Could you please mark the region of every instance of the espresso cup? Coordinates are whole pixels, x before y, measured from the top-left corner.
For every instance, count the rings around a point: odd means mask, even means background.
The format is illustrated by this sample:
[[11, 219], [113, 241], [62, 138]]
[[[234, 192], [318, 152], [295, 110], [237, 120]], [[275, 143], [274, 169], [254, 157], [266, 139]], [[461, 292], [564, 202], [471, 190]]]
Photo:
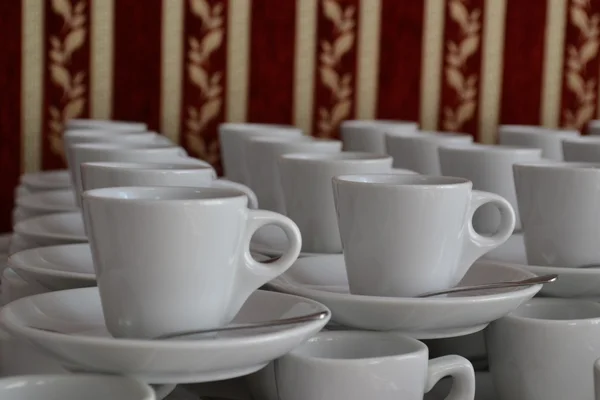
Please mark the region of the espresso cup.
[[278, 212], [285, 213], [285, 208], [278, 162], [281, 155], [291, 153], [337, 153], [341, 152], [342, 143], [338, 140], [320, 139], [315, 139], [309, 136], [295, 137], [259, 136], [246, 140], [246, 169], [248, 173], [247, 185], [256, 193], [262, 209]]
[[454, 383], [447, 399], [460, 400], [473, 400], [475, 392], [475, 377], [472, 364], [461, 356], [451, 355], [429, 360], [427, 346], [418, 340], [395, 333], [379, 332], [340, 331], [336, 332], [321, 332], [275, 362], [276, 384], [280, 400], [299, 400], [318, 399], [337, 400], [360, 399], [395, 400], [422, 400], [425, 393], [430, 391], [443, 377], [453, 377]]
[[112, 162], [82, 163], [81, 168], [82, 186], [84, 191], [112, 187], [135, 186], [167, 186], [190, 187], [218, 187], [235, 189], [246, 194], [250, 208], [259, 208], [256, 196], [252, 190], [244, 185], [222, 179], [217, 179], [216, 173], [212, 167], [201, 165], [196, 162], [184, 162], [180, 161], [169, 163], [132, 163]]
[[[70, 147], [71, 154], [69, 168], [73, 181], [73, 186], [75, 190], [76, 201], [80, 207], [81, 201], [80, 197], [83, 190], [81, 178], [81, 164], [88, 162], [141, 162], [146, 163], [178, 161], [184, 158], [189, 161], [195, 160], [187, 157], [187, 153], [183, 148], [170, 144], [144, 143], [132, 143], [121, 142], [117, 143], [83, 143], [74, 145]], [[196, 161], [201, 165], [209, 166], [209, 163], [198, 160]]]
[[501, 125], [498, 129], [498, 139], [500, 145], [541, 149], [543, 158], [559, 161], [563, 160], [562, 140], [576, 138], [580, 136], [579, 131], [563, 129], [552, 129], [538, 126], [518, 125]]
[[387, 133], [386, 138], [387, 153], [392, 156], [394, 160], [393, 164], [394, 168], [402, 168], [412, 170], [418, 173], [428, 175], [441, 175], [440, 164], [438, 152], [438, 148], [443, 145], [470, 145], [474, 139], [470, 135], [445, 132], [438, 132], [418, 131], [411, 134], [399, 134]]
[[593, 369], [595, 361], [600, 357], [600, 304], [593, 302], [562, 299], [539, 299], [531, 299], [509, 315], [490, 324], [486, 331], [486, 341], [488, 349], [489, 365], [495, 388], [500, 400], [515, 400], [519, 399], [540, 400], [594, 399], [594, 382]]
[[519, 210], [521, 216], [527, 260], [530, 265], [565, 267], [581, 267], [600, 265], [600, 247], [595, 239], [600, 237], [600, 215], [597, 210], [600, 199], [600, 164], [557, 162], [548, 162], [517, 164], [513, 167]]
[[[89, 190], [82, 195], [84, 215], [107, 329], [114, 337], [137, 338], [152, 338], [169, 334], [222, 327], [232, 320], [249, 296], [257, 289], [289, 268], [298, 257], [301, 246], [301, 237], [298, 228], [289, 218], [273, 212], [247, 209], [247, 196], [237, 190], [217, 188], [145, 187], [121, 187]], [[267, 264], [256, 261], [249, 251], [251, 237], [258, 228], [271, 224], [280, 227], [288, 237], [289, 247], [280, 258]]]
[[383, 120], [346, 120], [341, 123], [340, 128], [340, 133], [344, 146], [344, 151], [367, 152], [382, 154], [386, 154], [385, 134], [388, 132], [395, 134], [413, 133], [418, 130], [418, 124], [414, 122]]
[[600, 163], [600, 136], [583, 136], [581, 137], [570, 138], [562, 141], [562, 148], [565, 161], [574, 162], [587, 162]]
[[313, 253], [340, 253], [342, 250], [331, 183], [332, 178], [338, 175], [358, 173], [378, 173], [391, 171], [392, 160], [390, 156], [371, 153], [351, 152], [343, 152], [330, 154], [304, 153], [286, 154], [280, 157], [279, 164], [286, 214], [298, 225], [303, 237], [303, 251]]
[[245, 140], [253, 136], [271, 136], [294, 137], [302, 137], [303, 133], [301, 129], [292, 126], [284, 125], [249, 123], [223, 123], [219, 125], [219, 137], [221, 153], [221, 157], [226, 178], [237, 183], [248, 184], [248, 174], [246, 170], [246, 147]]
[[[427, 292], [448, 289], [457, 284], [476, 260], [487, 252], [501, 245], [511, 236], [515, 223], [515, 214], [509, 202], [501, 196], [487, 192], [473, 191], [471, 182], [463, 178], [414, 175], [360, 174], [333, 177], [333, 190], [350, 292], [359, 295], [395, 297], [413, 297]], [[500, 210], [501, 220], [498, 230], [493, 236], [482, 236], [473, 229], [472, 221], [475, 211], [484, 204], [492, 204]]]
[[[442, 175], [466, 178], [472, 182], [474, 189], [495, 193], [507, 199], [515, 211], [516, 217], [515, 228], [521, 230], [521, 224], [517, 210], [518, 210], [512, 167], [515, 163], [534, 162], [542, 159], [542, 149], [525, 148], [497, 145], [473, 144], [469, 146], [440, 146], [439, 151], [440, 164]], [[478, 233], [491, 234], [495, 232], [500, 223], [500, 216], [497, 208], [492, 205], [482, 207], [473, 217], [473, 226]]]

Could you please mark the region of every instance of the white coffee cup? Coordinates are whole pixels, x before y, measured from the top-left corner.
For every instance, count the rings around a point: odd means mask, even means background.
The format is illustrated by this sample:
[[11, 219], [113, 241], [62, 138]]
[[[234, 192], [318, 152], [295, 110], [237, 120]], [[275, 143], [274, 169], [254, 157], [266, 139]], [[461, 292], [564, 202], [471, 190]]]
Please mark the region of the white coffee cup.
[[442, 378], [450, 376], [454, 378], [454, 384], [447, 399], [460, 400], [473, 400], [475, 393], [475, 376], [471, 363], [462, 357], [453, 355], [428, 360], [428, 350], [426, 345], [415, 339], [395, 333], [379, 332], [340, 331], [336, 332], [321, 332], [283, 357], [277, 360], [275, 367], [275, 376], [280, 400], [314, 400], [318, 399], [337, 400], [362, 399], [393, 400], [422, 400], [425, 392], [429, 392]]
[[286, 154], [280, 157], [279, 165], [285, 204], [286, 214], [298, 225], [303, 237], [303, 251], [314, 253], [340, 253], [342, 249], [339, 233], [331, 182], [332, 178], [338, 175], [358, 173], [378, 173], [391, 171], [392, 160], [390, 156], [371, 153], [352, 152], [328, 153], [302, 153]]
[[583, 136], [562, 140], [562, 148], [565, 161], [574, 162], [587, 162], [600, 163], [600, 136]]
[[81, 129], [99, 129], [127, 131], [136, 132], [145, 131], [148, 129], [147, 124], [141, 122], [108, 120], [96, 119], [71, 119], [66, 122], [65, 127], [66, 130]]
[[529, 399], [539, 400], [594, 399], [594, 379], [592, 371], [594, 363], [600, 356], [600, 304], [586, 301], [559, 299], [548, 299], [538, 298], [529, 301], [507, 316], [492, 323], [486, 331], [486, 341], [488, 349], [490, 369], [496, 390], [501, 400]]
[[593, 136], [596, 135], [600, 135], [600, 120], [596, 119], [592, 120], [591, 119], [588, 123], [587, 130], [588, 134]]
[[[372, 296], [407, 297], [417, 296], [426, 292], [447, 289], [456, 285], [480, 256], [504, 243], [512, 234], [515, 222], [515, 214], [509, 202], [501, 196], [487, 192], [473, 191], [471, 182], [462, 178], [413, 175], [362, 174], [333, 177], [333, 189], [350, 290], [352, 294]], [[471, 221], [476, 210], [484, 204], [493, 204], [499, 209], [502, 217], [498, 232], [491, 236], [481, 236], [473, 229]]]
[[498, 129], [498, 134], [499, 144], [503, 145], [541, 149], [543, 158], [559, 161], [563, 161], [562, 140], [579, 137], [580, 131], [563, 129], [552, 129], [539, 126], [519, 125], [501, 125]]
[[[220, 327], [229, 323], [254, 291], [289, 268], [298, 257], [301, 246], [301, 237], [297, 226], [288, 218], [276, 213], [262, 210], [248, 210], [247, 197], [236, 190], [219, 188], [146, 187], [121, 187], [90, 190], [82, 194], [84, 215], [91, 247], [105, 319], [109, 332], [115, 337], [152, 338], [167, 334]], [[272, 224], [280, 227], [285, 233], [290, 244], [288, 250], [276, 261], [266, 264], [254, 260], [249, 250], [250, 238], [260, 227]]]
[[557, 162], [548, 161], [528, 164], [517, 164], [513, 167], [519, 210], [521, 217], [528, 263], [532, 265], [564, 267], [582, 267], [600, 264], [600, 250], [596, 238], [600, 238], [600, 215], [597, 210], [600, 199], [600, 164]]
[[216, 173], [212, 167], [200, 165], [196, 162], [188, 162], [178, 161], [169, 163], [135, 163], [107, 162], [85, 163], [81, 164], [81, 173], [83, 189], [85, 191], [102, 188], [130, 186], [167, 186], [190, 187], [214, 187], [229, 188], [241, 191], [248, 197], [249, 208], [258, 208], [258, 202], [256, 196], [252, 190], [244, 185], [222, 179], [217, 179]]
[[421, 174], [430, 175], [441, 175], [438, 148], [443, 145], [469, 145], [473, 142], [473, 137], [469, 135], [446, 132], [437, 132], [420, 131], [410, 134], [395, 134], [387, 133], [386, 140], [387, 151], [394, 159], [393, 166], [396, 168], [404, 168], [409, 169]]
[[[507, 199], [515, 210], [516, 218], [515, 229], [521, 229], [521, 224], [517, 210], [517, 204], [512, 167], [515, 163], [534, 162], [542, 159], [542, 149], [479, 144], [473, 144], [469, 146], [440, 146], [439, 151], [440, 164], [442, 175], [466, 178], [472, 182], [474, 189], [495, 193]], [[496, 207], [490, 205], [482, 207], [474, 216], [473, 225], [477, 233], [490, 234], [495, 232], [500, 222], [500, 216]]]
[[155, 391], [147, 384], [129, 377], [88, 374], [57, 374], [55, 375], [32, 375], [5, 377], [0, 379], [0, 397], [4, 400], [55, 400], [59, 399], [70, 400], [75, 399], [98, 400], [156, 400]]
[[389, 132], [394, 134], [415, 133], [418, 129], [418, 123], [413, 122], [386, 120], [346, 120], [341, 123], [340, 128], [340, 133], [344, 146], [344, 151], [354, 151], [386, 154], [385, 134]]
[[[183, 148], [170, 144], [142, 143], [127, 143], [121, 142], [117, 143], [83, 143], [70, 146], [71, 158], [69, 169], [73, 179], [73, 186], [75, 190], [76, 201], [81, 205], [81, 201], [80, 197], [82, 192], [81, 170], [80, 167], [82, 163], [91, 162], [138, 162], [149, 163], [178, 161], [185, 157], [187, 161], [194, 162], [192, 158], [188, 158], [186, 152]], [[198, 164], [208, 166], [210, 165], [203, 161], [197, 160]]]
[[320, 139], [315, 139], [309, 136], [295, 137], [265, 136], [258, 136], [246, 140], [246, 168], [248, 172], [247, 185], [255, 191], [262, 209], [285, 213], [285, 207], [281, 185], [281, 181], [278, 162], [281, 155], [291, 153], [337, 153], [341, 152], [342, 143], [338, 140]]
[[219, 125], [219, 137], [221, 152], [221, 157], [226, 178], [232, 181], [240, 183], [247, 184], [247, 178], [245, 151], [246, 149], [245, 140], [250, 137], [255, 136], [271, 136], [300, 137], [304, 134], [301, 129], [292, 126], [284, 125], [249, 123], [223, 123]]

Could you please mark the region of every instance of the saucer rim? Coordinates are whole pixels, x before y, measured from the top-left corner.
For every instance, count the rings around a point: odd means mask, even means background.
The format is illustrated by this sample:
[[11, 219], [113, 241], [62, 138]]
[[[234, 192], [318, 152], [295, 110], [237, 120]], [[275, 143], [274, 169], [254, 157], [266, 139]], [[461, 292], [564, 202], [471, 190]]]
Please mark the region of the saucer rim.
[[[72, 187], [72, 183], [70, 179], [70, 173], [69, 169], [58, 169], [54, 170], [37, 171], [30, 173], [23, 174], [20, 179], [19, 183], [26, 187], [38, 189], [41, 191], [48, 191], [53, 189], [51, 188], [62, 189], [66, 189]], [[67, 177], [67, 182], [57, 185], [51, 183], [49, 185], [47, 181], [50, 175], [59, 175], [64, 173]]]
[[174, 349], [180, 350], [191, 349], [197, 350], [202, 349], [210, 349], [217, 345], [221, 348], [234, 348], [262, 344], [267, 344], [287, 332], [296, 332], [306, 330], [311, 330], [321, 325], [320, 331], [328, 323], [331, 318], [332, 313], [330, 309], [318, 301], [291, 294], [261, 290], [256, 290], [262, 295], [285, 296], [293, 298], [299, 301], [310, 303], [319, 310], [328, 312], [328, 317], [318, 320], [313, 320], [291, 325], [276, 327], [274, 331], [263, 333], [232, 337], [223, 337], [210, 340], [163, 340], [84, 336], [76, 333], [72, 334], [46, 331], [30, 326], [16, 323], [11, 315], [18, 315], [13, 312], [13, 308], [26, 301], [31, 301], [35, 298], [57, 296], [57, 293], [94, 291], [98, 293], [98, 307], [101, 307], [98, 287], [88, 287], [61, 291], [49, 292], [23, 298], [8, 304], [0, 309], [0, 323], [7, 330], [25, 337], [46, 338], [56, 342], [66, 342], [94, 346], [109, 346], [114, 349], [123, 348], [131, 349], [135, 348], [146, 349], [151, 348], [163, 350]]
[[[46, 196], [50, 196], [54, 194], [63, 194], [66, 196], [70, 196], [71, 199], [74, 199], [74, 191], [69, 188], [63, 188], [65, 189], [49, 190], [31, 193], [15, 199], [15, 207], [25, 211], [44, 212], [65, 213], [78, 211], [79, 207], [74, 203], [69, 205], [50, 205], [41, 203], [33, 204], [31, 203], [31, 199], [37, 200]], [[30, 204], [26, 204], [28, 200], [30, 200]]]
[[[513, 288], [509, 291], [494, 294], [463, 296], [441, 297], [397, 297], [375, 296], [359, 295], [348, 293], [341, 293], [315, 289], [287, 283], [281, 281], [287, 273], [283, 273], [282, 275], [265, 284], [277, 291], [289, 292], [284, 287], [292, 288], [295, 295], [302, 296], [304, 292], [310, 295], [327, 296], [336, 300], [347, 300], [359, 302], [375, 302], [379, 304], [401, 304], [406, 305], [429, 304], [454, 304], [459, 305], [468, 302], [469, 304], [499, 301], [518, 295], [529, 295], [530, 293], [534, 295], [542, 289], [542, 284], [528, 286], [521, 288]], [[478, 260], [473, 264], [484, 265], [494, 265], [500, 267], [517, 270], [525, 275], [525, 277], [533, 278], [539, 276], [518, 266], [508, 265], [487, 260]], [[315, 257], [306, 257], [302, 259], [303, 261], [310, 258], [333, 257], [338, 255], [326, 255]], [[299, 259], [290, 269], [301, 260]]]
[[[18, 258], [29, 256], [22, 253], [30, 253], [32, 254], [41, 251], [49, 251], [55, 248], [62, 248], [66, 247], [70, 248], [77, 247], [81, 247], [85, 246], [90, 247], [88, 243], [75, 243], [71, 244], [65, 244], [31, 248], [18, 251], [10, 255], [7, 260], [7, 265], [14, 269], [19, 269], [36, 275], [49, 276], [59, 278], [66, 278], [82, 280], [90, 282], [96, 282], [96, 273], [72, 272], [61, 270], [45, 268], [28, 264], [23, 260]], [[61, 264], [52, 263], [56, 266]]]
[[33, 228], [23, 229], [23, 226], [27, 226], [36, 223], [38, 220], [50, 218], [58, 218], [69, 215], [76, 215], [83, 219], [80, 211], [73, 211], [71, 212], [67, 212], [48, 214], [23, 220], [16, 224], [13, 228], [13, 233], [23, 236], [34, 238], [66, 240], [70, 240], [80, 242], [88, 242], [87, 236], [83, 235], [84, 236], [79, 235], [62, 233], [50, 232], [47, 230], [40, 230], [36, 231]]

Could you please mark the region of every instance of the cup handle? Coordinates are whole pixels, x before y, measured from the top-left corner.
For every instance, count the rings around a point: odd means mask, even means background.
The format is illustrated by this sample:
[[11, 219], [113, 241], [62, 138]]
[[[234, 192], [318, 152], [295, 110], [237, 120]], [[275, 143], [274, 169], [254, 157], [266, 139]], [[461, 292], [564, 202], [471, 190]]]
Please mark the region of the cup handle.
[[428, 363], [428, 375], [425, 390], [425, 392], [429, 392], [442, 378], [449, 376], [453, 378], [453, 384], [450, 392], [444, 400], [473, 400], [475, 395], [475, 376], [472, 364], [466, 359], [460, 356], [454, 355], [449, 355], [430, 360]]
[[[285, 272], [297, 259], [301, 251], [302, 241], [299, 229], [295, 223], [289, 218], [274, 212], [263, 210], [248, 210], [248, 221], [243, 239], [245, 248], [242, 262], [243, 264], [236, 277], [236, 282], [234, 286], [234, 293], [236, 293], [236, 299], [231, 303], [228, 315], [231, 320], [234, 317], [246, 300], [253, 292], [266, 283]], [[250, 251], [250, 242], [252, 237], [257, 230], [266, 225], [273, 225], [281, 227], [288, 239], [289, 247], [286, 251], [280, 258], [264, 263], [255, 260]]]
[[217, 179], [212, 182], [212, 186], [215, 187], [228, 188], [237, 190], [243, 192], [248, 198], [249, 208], [254, 209], [258, 209], [258, 202], [256, 194], [251, 190], [248, 186], [221, 178], [222, 179]]
[[[462, 273], [461, 278], [475, 261], [488, 252], [504, 243], [512, 234], [514, 230], [516, 221], [516, 214], [510, 203], [504, 198], [496, 194], [482, 191], [473, 190], [471, 198], [470, 209], [468, 214], [467, 233], [463, 250], [460, 269]], [[483, 236], [477, 233], [473, 226], [473, 216], [477, 209], [488, 203], [493, 204], [499, 209], [501, 217], [500, 227], [494, 235], [490, 236]]]

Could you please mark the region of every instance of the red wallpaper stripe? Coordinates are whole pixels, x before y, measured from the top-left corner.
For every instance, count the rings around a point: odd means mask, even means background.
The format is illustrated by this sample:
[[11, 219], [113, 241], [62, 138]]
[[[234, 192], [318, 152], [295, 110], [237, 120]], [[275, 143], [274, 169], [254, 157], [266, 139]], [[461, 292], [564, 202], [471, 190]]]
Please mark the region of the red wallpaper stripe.
[[44, 82], [42, 125], [42, 169], [49, 169], [63, 168], [65, 164], [62, 142], [62, 134], [64, 121], [73, 118], [84, 118], [89, 116], [90, 26], [90, 0], [57, 0], [46, 2], [45, 15]]
[[377, 111], [377, 118], [384, 119], [419, 120], [420, 90], [424, 7], [424, 1], [410, 1], [382, 0], [380, 47], [380, 54], [379, 89]]
[[249, 84], [249, 97], [247, 119], [251, 122], [258, 122], [288, 124], [292, 124], [293, 112], [295, 37], [295, 24], [296, 2], [292, 1], [270, 0], [252, 1], [251, 14]]
[[12, 230], [11, 212], [14, 202], [14, 189], [18, 184], [21, 168], [21, 57], [22, 33], [21, 2], [13, 1], [0, 1], [0, 40], [3, 44], [0, 54], [0, 85], [2, 92], [0, 99], [0, 170], [2, 174], [2, 184], [0, 188], [0, 232], [7, 232]]
[[161, 98], [161, 26], [162, 20], [161, 13], [163, 0], [119, 0], [114, 2], [115, 6], [114, 38], [114, 78], [112, 119], [145, 121], [151, 130], [159, 130]]
[[507, 1], [504, 48], [504, 61], [500, 118], [500, 124], [539, 124], [541, 120], [540, 109], [543, 78], [543, 70], [547, 5], [547, 0], [532, 0], [525, 2]]

